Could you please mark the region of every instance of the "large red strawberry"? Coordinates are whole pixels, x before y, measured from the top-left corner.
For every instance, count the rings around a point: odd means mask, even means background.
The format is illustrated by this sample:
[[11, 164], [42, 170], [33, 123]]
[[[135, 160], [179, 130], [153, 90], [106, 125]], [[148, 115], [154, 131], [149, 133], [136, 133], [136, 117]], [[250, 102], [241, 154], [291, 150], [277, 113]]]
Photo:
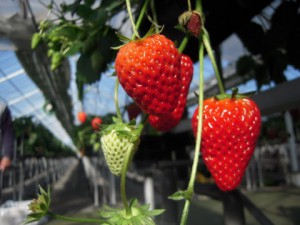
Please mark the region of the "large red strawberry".
[[182, 83], [180, 95], [178, 99], [177, 105], [176, 107], [171, 113], [160, 116], [150, 115], [149, 118], [149, 124], [156, 129], [160, 131], [166, 131], [170, 130], [176, 126], [179, 122], [181, 119], [186, 105], [187, 97], [189, 91], [189, 87], [193, 76], [193, 63], [189, 56], [182, 54], [181, 55], [180, 59], [181, 69], [181, 85]]
[[[204, 101], [203, 114], [203, 123], [201, 147], [201, 151], [204, 162], [213, 176], [218, 187], [224, 191], [229, 191], [234, 189], [240, 184], [247, 166], [255, 148], [256, 142], [260, 132], [261, 121], [261, 117], [259, 109], [255, 103], [250, 98], [235, 98], [235, 97], [219, 100], [214, 97]], [[197, 132], [198, 114], [198, 107], [194, 113], [192, 120], [192, 127], [195, 136]]]
[[159, 34], [155, 34], [150, 36], [130, 42], [121, 47], [117, 55], [115, 63], [115, 67], [120, 83], [128, 95], [132, 97], [142, 110], [149, 114], [156, 115], [161, 115], [172, 112], [176, 106], [181, 89], [180, 72], [180, 55], [173, 42], [164, 36]]

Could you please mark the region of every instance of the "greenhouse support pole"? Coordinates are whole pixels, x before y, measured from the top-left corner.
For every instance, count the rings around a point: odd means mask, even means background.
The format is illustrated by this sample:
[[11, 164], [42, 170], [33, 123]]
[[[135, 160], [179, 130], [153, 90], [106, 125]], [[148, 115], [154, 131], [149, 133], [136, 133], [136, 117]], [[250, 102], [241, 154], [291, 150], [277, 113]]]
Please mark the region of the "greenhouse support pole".
[[3, 173], [0, 169], [0, 206], [2, 203], [2, 195], [3, 181]]
[[144, 182], [144, 190], [145, 202], [148, 204], [150, 204], [150, 210], [154, 210], [155, 208], [155, 199], [154, 186], [154, 182], [152, 177], [146, 177], [145, 181]]
[[291, 115], [289, 111], [286, 111], [284, 114], [284, 118], [286, 127], [286, 131], [287, 131], [289, 135], [288, 142], [288, 148], [290, 153], [290, 157], [292, 177], [292, 182], [294, 186], [300, 187], [300, 178], [299, 167], [297, 157], [296, 141], [293, 127], [293, 123]]

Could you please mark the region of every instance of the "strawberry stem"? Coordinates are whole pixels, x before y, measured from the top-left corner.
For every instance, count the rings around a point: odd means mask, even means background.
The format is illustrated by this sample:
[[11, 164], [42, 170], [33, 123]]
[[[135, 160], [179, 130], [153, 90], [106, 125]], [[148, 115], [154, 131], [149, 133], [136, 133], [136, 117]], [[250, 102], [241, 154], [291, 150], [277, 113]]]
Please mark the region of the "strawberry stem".
[[118, 94], [119, 80], [117, 77], [116, 80], [114, 92], [114, 98], [116, 110], [117, 116], [120, 121], [122, 121], [122, 118], [119, 106], [118, 99]]
[[203, 44], [204, 44], [210, 59], [217, 79], [217, 81], [219, 88], [221, 94], [225, 93], [225, 91], [223, 83], [218, 69], [214, 55], [212, 49], [210, 42], [209, 34], [208, 33], [203, 26], [203, 36], [202, 34], [203, 40]]
[[130, 0], [126, 0], [126, 4], [127, 10], [129, 16], [130, 22], [131, 22], [134, 35], [135, 38], [135, 36], [139, 38], [140, 38], [140, 37], [137, 31], [134, 21], [131, 10], [131, 7]]
[[194, 186], [197, 169], [199, 160], [201, 143], [202, 132], [203, 114], [203, 106], [204, 92], [203, 94], [204, 86], [204, 65], [203, 61], [204, 57], [204, 46], [200, 39], [199, 56], [199, 95], [198, 102], [199, 106], [198, 115], [198, 126], [196, 143], [194, 157], [191, 174], [187, 190], [187, 195], [188, 197], [186, 198], [182, 216], [180, 225], [185, 225], [187, 221], [188, 214], [190, 206], [191, 200], [192, 195], [194, 191]]
[[150, 114], [144, 114], [142, 118], [141, 125], [142, 123], [143, 127], [145, 126], [148, 121], [149, 115]]
[[157, 25], [158, 23], [157, 16], [155, 8], [155, 4], [154, 0], [152, 0], [150, 4], [151, 10], [153, 15], [153, 19], [155, 24], [155, 29], [156, 33], [159, 33], [159, 29]]
[[128, 204], [126, 194], [126, 173], [128, 169], [129, 164], [132, 157], [131, 157], [133, 150], [131, 147], [127, 152], [125, 156], [124, 163], [121, 173], [121, 198], [123, 203], [124, 209], [125, 207], [126, 215], [128, 216], [132, 215], [132, 213], [131, 209]]
[[179, 53], [182, 53], [184, 50], [188, 42], [189, 38], [189, 37], [187, 34], [182, 41], [178, 49]]
[[[135, 26], [137, 30], [138, 30], [141, 24], [143, 18], [145, 14], [145, 12], [149, 3], [149, 0], [145, 0], [143, 5], [139, 16]], [[132, 39], [136, 38], [135, 37], [135, 34], [133, 34]]]
[[47, 214], [48, 215], [52, 217], [53, 218], [58, 219], [64, 221], [74, 222], [83, 223], [91, 223], [100, 224], [104, 224], [107, 222], [105, 221], [100, 219], [86, 218], [82, 218], [70, 217], [64, 216], [48, 211]]
[[188, 11], [192, 11], [191, 2], [190, 0], [186, 1], [188, 2]]
[[200, 12], [203, 12], [202, 6], [202, 2], [203, 1], [200, 0], [196, 1], [196, 10]]

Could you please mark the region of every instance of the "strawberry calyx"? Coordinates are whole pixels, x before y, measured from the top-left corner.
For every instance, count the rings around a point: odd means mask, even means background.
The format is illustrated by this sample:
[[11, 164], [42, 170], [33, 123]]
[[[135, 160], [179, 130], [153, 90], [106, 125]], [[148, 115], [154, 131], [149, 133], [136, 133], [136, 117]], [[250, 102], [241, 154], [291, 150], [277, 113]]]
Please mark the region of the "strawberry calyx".
[[132, 199], [130, 202], [129, 206], [132, 212], [132, 214], [128, 215], [124, 209], [120, 208], [112, 208], [106, 205], [104, 205], [102, 209], [98, 212], [100, 212], [100, 216], [104, 219], [110, 224], [144, 224], [155, 225], [153, 217], [160, 215], [166, 210], [162, 209], [156, 209], [154, 210], [150, 209], [150, 205], [149, 204], [141, 205], [138, 203], [137, 199]]
[[254, 92], [238, 93], [238, 88], [232, 88], [232, 92], [229, 94], [225, 93], [219, 94], [213, 97], [216, 98], [217, 100], [232, 99], [237, 99], [248, 98], [252, 96], [252, 95], [256, 93]]
[[130, 121], [129, 123], [125, 123], [117, 117], [113, 117], [113, 119], [114, 123], [109, 125], [102, 125], [101, 128], [101, 135], [104, 135], [109, 133], [112, 131], [116, 132], [119, 136], [128, 138], [129, 139], [131, 143], [135, 143], [139, 141], [141, 133], [143, 129], [143, 125], [141, 124], [140, 123], [137, 127], [136, 125], [136, 121], [134, 120]]
[[[135, 36], [132, 38], [127, 37], [122, 34], [121, 34], [117, 32], [115, 33], [116, 35], [123, 44], [120, 45], [115, 47], [110, 47], [114, 50], [118, 50], [123, 46], [128, 43], [134, 41], [140, 41], [144, 39], [153, 35], [160, 34], [162, 31], [164, 27], [162, 26], [160, 26], [152, 24], [152, 25], [146, 34], [142, 37], [137, 37]], [[157, 26], [160, 28], [158, 29], [156, 29]]]

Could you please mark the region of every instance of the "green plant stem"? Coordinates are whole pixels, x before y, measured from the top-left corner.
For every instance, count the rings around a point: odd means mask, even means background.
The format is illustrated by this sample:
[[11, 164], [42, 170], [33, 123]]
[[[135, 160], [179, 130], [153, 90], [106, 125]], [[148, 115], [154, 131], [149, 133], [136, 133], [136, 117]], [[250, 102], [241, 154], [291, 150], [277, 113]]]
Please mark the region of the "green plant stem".
[[73, 222], [86, 223], [92, 223], [101, 224], [107, 222], [105, 221], [100, 219], [86, 218], [82, 218], [70, 217], [64, 216], [48, 211], [47, 214], [48, 215], [52, 217], [53, 218], [65, 221]]
[[223, 94], [225, 93], [225, 91], [223, 83], [218, 69], [214, 55], [212, 49], [210, 42], [210, 40], [208, 32], [203, 28], [203, 43], [205, 46], [207, 52], [211, 61], [213, 68], [214, 69], [217, 80], [218, 85], [220, 93]]
[[179, 53], [182, 53], [184, 50], [188, 42], [189, 38], [189, 37], [187, 34], [182, 41], [178, 49]]
[[192, 11], [191, 2], [190, 0], [186, 1], [188, 2], [188, 11]]
[[126, 173], [128, 169], [134, 151], [135, 145], [132, 145], [128, 151], [127, 152], [124, 160], [124, 164], [122, 168], [121, 175], [121, 198], [123, 203], [124, 209], [125, 207], [126, 215], [128, 216], [132, 215], [131, 208], [129, 207], [126, 195]]
[[145, 126], [148, 121], [149, 115], [150, 114], [144, 114], [142, 118], [141, 125], [142, 123], [143, 127]]
[[154, 2], [155, 4], [154, 0], [151, 0], [151, 5], [150, 5], [153, 16], [153, 18], [155, 25], [155, 30], [158, 34], [159, 30], [157, 25], [159, 24], [158, 23], [157, 14], [156, 13], [155, 6]]
[[[150, 0], [145, 0], [144, 4], [143, 5], [139, 16], [135, 26], [137, 30], [138, 30], [141, 24], [143, 18], [145, 14], [145, 12], [149, 3]], [[132, 39], [134, 39], [135, 35], [134, 33]]]
[[185, 201], [185, 203], [182, 216], [180, 225], [185, 225], [187, 221], [189, 209], [190, 208], [191, 198], [194, 191], [194, 186], [200, 154], [201, 138], [202, 134], [203, 110], [203, 102], [204, 96], [203, 92], [204, 82], [204, 74], [203, 70], [204, 66], [203, 60], [204, 56], [204, 47], [200, 39], [199, 56], [199, 96], [198, 103], [199, 107], [198, 116], [198, 121], [197, 134], [195, 150], [194, 157], [191, 174], [187, 190], [187, 198]]
[[131, 7], [130, 0], [126, 0], [126, 4], [127, 10], [129, 17], [130, 21], [132, 25], [133, 32], [136, 37], [140, 38], [140, 37], [137, 31], [133, 18], [131, 10]]
[[118, 100], [118, 93], [119, 81], [117, 77], [116, 80], [114, 92], [114, 99], [116, 110], [117, 115], [118, 119], [120, 119], [122, 121], [121, 111], [120, 110]]
[[201, 0], [197, 0], [196, 3], [196, 10], [202, 13], [203, 11], [202, 5], [202, 1]]

